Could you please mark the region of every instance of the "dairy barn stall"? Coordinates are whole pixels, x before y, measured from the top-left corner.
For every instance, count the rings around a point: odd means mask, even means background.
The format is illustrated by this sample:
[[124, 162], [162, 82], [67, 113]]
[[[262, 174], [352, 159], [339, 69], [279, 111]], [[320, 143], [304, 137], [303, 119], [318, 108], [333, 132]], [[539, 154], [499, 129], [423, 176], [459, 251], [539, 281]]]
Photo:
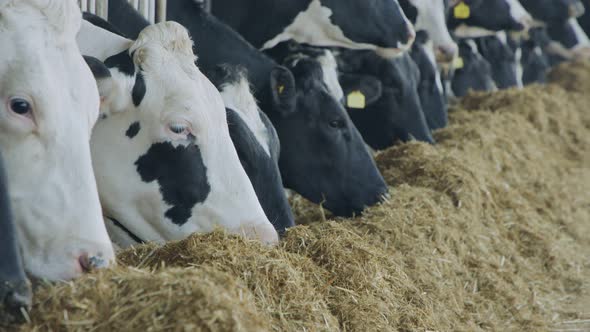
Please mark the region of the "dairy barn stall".
[[[389, 191], [381, 202], [352, 217], [335, 216], [321, 201], [318, 205], [291, 191], [288, 198], [296, 225], [287, 229], [275, 246], [219, 230], [209, 233], [192, 235], [180, 241], [150, 242], [117, 251], [117, 266], [92, 271], [70, 281], [35, 281], [32, 306], [19, 309], [17, 321], [3, 319], [0, 329], [7, 331], [555, 331], [590, 331], [590, 59], [590, 40], [581, 40], [578, 45], [556, 47], [555, 39], [536, 47], [546, 53], [550, 63], [544, 71], [544, 81], [482, 91], [472, 88], [463, 96], [453, 95], [451, 85], [444, 82], [468, 65], [460, 33], [450, 33], [458, 45], [458, 53], [446, 64], [437, 63], [448, 102], [448, 126], [431, 131], [435, 144], [414, 139], [400, 140], [385, 149], [370, 150]], [[151, 24], [171, 19], [165, 7], [179, 0], [157, 1], [129, 1]], [[439, 1], [447, 6], [445, 14], [465, 19], [476, 14], [477, 1]], [[109, 20], [109, 1], [77, 1], [81, 9]], [[523, 31], [503, 35], [524, 45], [531, 34]], [[436, 1], [402, 0], [422, 11], [421, 2], [434, 7]], [[215, 0], [199, 2], [204, 11], [215, 13]], [[519, 69], [523, 53], [519, 48], [509, 60]], [[537, 29], [548, 28], [538, 23], [542, 15], [531, 11]], [[327, 1], [329, 8], [341, 2]], [[273, 8], [257, 20], [263, 21]], [[321, 5], [325, 0], [307, 1]], [[195, 42], [197, 57], [201, 45]], [[417, 30], [422, 21], [414, 22]]]

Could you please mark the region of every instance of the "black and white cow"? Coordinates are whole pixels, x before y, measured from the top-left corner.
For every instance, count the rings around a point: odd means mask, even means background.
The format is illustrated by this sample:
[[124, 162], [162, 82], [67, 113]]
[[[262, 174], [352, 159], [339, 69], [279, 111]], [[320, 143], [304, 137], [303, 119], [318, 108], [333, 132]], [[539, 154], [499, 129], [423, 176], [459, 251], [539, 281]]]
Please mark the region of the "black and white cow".
[[551, 41], [546, 32], [545, 28], [541, 27], [537, 27], [529, 30], [528, 37], [521, 42], [521, 46], [522, 53], [521, 64], [523, 73], [522, 78], [523, 84], [527, 85], [535, 83], [545, 83], [548, 70], [550, 69], [550, 64], [548, 56], [544, 51]]
[[440, 73], [436, 64], [435, 55], [432, 50], [432, 43], [427, 32], [419, 30], [414, 44], [410, 53], [411, 57], [418, 67], [420, 72], [420, 79], [418, 85], [418, 93], [420, 98], [421, 106], [430, 129], [434, 130], [446, 127], [448, 123], [448, 112], [447, 99], [445, 95]]
[[[345, 101], [350, 117], [361, 133], [368, 145], [374, 149], [380, 150], [391, 146], [397, 141], [405, 142], [414, 139], [430, 143], [435, 143], [423, 112], [418, 91], [420, 73], [417, 66], [407, 53], [395, 59], [384, 59], [372, 51], [360, 51], [346, 50], [338, 54], [338, 67], [341, 72], [340, 82], [344, 91]], [[361, 93], [365, 102], [357, 105], [355, 101]]]
[[517, 53], [520, 54], [518, 48], [514, 50], [510, 47], [508, 37], [504, 30], [493, 35], [478, 37], [473, 39], [477, 45], [479, 53], [490, 63], [492, 76], [497, 88], [501, 89], [505, 89], [513, 87], [522, 87], [522, 72], [520, 69], [520, 58], [517, 59]]
[[3, 154], [9, 189], [8, 195], [14, 216], [14, 223], [25, 269], [31, 276], [51, 280], [65, 280], [77, 277], [91, 268], [105, 267], [114, 261], [114, 252], [104, 224], [92, 166], [89, 140], [92, 128], [98, 116], [99, 100], [95, 82], [76, 44], [76, 35], [80, 28], [81, 16], [79, 8], [74, 0], [0, 0], [0, 43], [2, 47], [0, 54], [0, 148]]
[[456, 67], [451, 83], [453, 94], [458, 97], [465, 96], [470, 90], [477, 91], [494, 91], [496, 88], [492, 75], [492, 69], [490, 64], [479, 52], [475, 41], [471, 39], [459, 39], [459, 63]]
[[280, 144], [278, 136], [274, 127], [268, 118], [259, 108], [254, 97], [251, 92], [245, 69], [241, 67], [226, 65], [220, 65], [215, 70], [205, 73], [215, 85], [220, 92], [225, 104], [228, 121], [230, 135], [235, 146], [242, 165], [247, 173], [262, 206], [267, 216], [280, 235], [288, 228], [294, 226], [294, 218], [284, 190], [282, 178], [279, 170]]
[[482, 35], [477, 31], [483, 29], [493, 31], [511, 30], [518, 31], [522, 30], [530, 26], [532, 19], [530, 15], [522, 6], [518, 0], [453, 0], [451, 3], [451, 8], [449, 12], [448, 21], [449, 28], [459, 37], [478, 37]]
[[520, 0], [522, 6], [537, 20], [549, 24], [554, 24], [565, 23], [568, 19], [578, 17], [584, 13], [584, 5], [578, 0]]
[[401, 6], [405, 14], [414, 25], [416, 31], [425, 31], [432, 42], [432, 46], [437, 60], [441, 62], [450, 62], [458, 54], [458, 46], [452, 38], [449, 31], [446, 23], [447, 11], [447, 2], [444, 0], [399, 0]]
[[[366, 147], [360, 134], [346, 112], [341, 102], [343, 93], [338, 81], [337, 66], [336, 60], [330, 51], [310, 49], [311, 55], [305, 53], [303, 48], [293, 53], [289, 51], [290, 42], [283, 42], [268, 52], [293, 72], [296, 83], [297, 104], [295, 112], [285, 117], [269, 116], [278, 131], [282, 144], [280, 163], [286, 187], [294, 190], [314, 202], [319, 203], [323, 202], [324, 206], [335, 214], [341, 216], [348, 216], [361, 213], [365, 207], [380, 202], [387, 191], [387, 187]], [[310, 160], [317, 168], [314, 173], [306, 173], [307, 165]]]
[[273, 0], [215, 0], [212, 4], [212, 13], [237, 31], [256, 47], [260, 49], [272, 48], [282, 42], [291, 40], [316, 46], [331, 47], [340, 47], [354, 49], [371, 49], [385, 57], [393, 57], [408, 49], [415, 38], [414, 29], [403, 13], [397, 0], [377, 0], [369, 1], [347, 0], [293, 0], [277, 2]]
[[223, 100], [214, 86], [196, 67], [193, 45], [185, 28], [174, 22], [162, 23], [146, 27], [139, 35], [136, 41], [131, 41], [85, 22], [91, 32], [78, 37], [82, 52], [97, 57], [109, 70], [94, 70], [102, 100], [101, 111], [102, 117], [94, 128], [91, 143], [93, 160], [101, 199], [110, 235], [121, 247], [144, 241], [166, 241], [184, 238], [195, 232], [208, 232], [218, 227], [269, 243], [277, 243], [277, 233], [263, 211], [231, 140]]
[[[296, 191], [317, 203], [325, 201], [325, 207], [338, 214], [348, 215], [360, 212], [363, 207], [373, 205], [386, 189], [384, 182], [374, 180], [382, 177], [368, 154], [356, 148], [354, 140], [342, 139], [342, 135], [335, 135], [338, 131], [329, 126], [317, 126], [318, 121], [301, 122], [297, 118], [322, 113], [321, 109], [312, 109], [325, 106], [323, 95], [309, 91], [298, 91], [291, 72], [254, 48], [229, 27], [204, 11], [192, 1], [168, 2], [168, 17], [185, 25], [190, 31], [195, 42], [199, 47], [199, 65], [205, 72], [209, 72], [221, 64], [240, 65], [245, 67], [256, 98], [262, 111], [269, 117], [276, 129], [281, 143], [281, 160], [296, 159], [298, 167], [297, 172], [289, 172], [284, 169], [285, 161], [280, 162], [282, 176], [285, 186], [302, 187]], [[110, 15], [109, 20], [125, 33], [138, 28], [129, 25], [129, 15], [122, 16]], [[323, 130], [321, 139], [301, 139], [305, 132]], [[355, 179], [367, 185], [355, 187], [354, 182], [348, 182], [346, 174], [355, 174]], [[116, 0], [108, 5], [118, 2], [125, 3], [125, 0]], [[332, 155], [332, 159], [316, 157]], [[314, 76], [309, 79], [321, 79]]]
[[30, 284], [25, 274], [20, 250], [10, 204], [7, 179], [6, 179], [3, 160], [0, 153], [0, 322], [9, 323], [22, 317], [20, 313], [21, 308], [30, 308], [32, 300], [32, 293]]

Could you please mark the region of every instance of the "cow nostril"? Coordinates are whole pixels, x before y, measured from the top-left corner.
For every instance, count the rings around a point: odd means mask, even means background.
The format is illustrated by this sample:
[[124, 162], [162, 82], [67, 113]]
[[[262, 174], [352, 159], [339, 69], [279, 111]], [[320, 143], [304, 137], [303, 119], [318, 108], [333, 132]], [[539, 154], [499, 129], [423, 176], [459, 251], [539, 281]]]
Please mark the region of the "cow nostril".
[[87, 253], [85, 253], [80, 256], [79, 256], [78, 260], [80, 267], [81, 267], [83, 272], [89, 272], [91, 271], [91, 267], [90, 260]]
[[102, 254], [100, 253], [94, 256], [89, 256], [88, 253], [85, 253], [80, 256], [78, 260], [81, 268], [82, 268], [83, 272], [89, 272], [93, 270], [98, 269], [104, 268], [108, 266], [108, 261], [104, 259]]

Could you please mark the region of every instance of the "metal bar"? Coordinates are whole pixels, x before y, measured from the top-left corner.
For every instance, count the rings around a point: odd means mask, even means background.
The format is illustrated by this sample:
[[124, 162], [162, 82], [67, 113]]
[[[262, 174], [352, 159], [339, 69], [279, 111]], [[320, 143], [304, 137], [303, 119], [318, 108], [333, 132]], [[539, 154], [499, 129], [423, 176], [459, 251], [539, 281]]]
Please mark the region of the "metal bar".
[[157, 1], [156, 18], [156, 23], [166, 21], [166, 16], [167, 0], [155, 0]]
[[96, 0], [96, 11], [99, 16], [106, 20], [108, 20], [108, 0]]
[[88, 0], [88, 2], [87, 7], [89, 12], [93, 14], [97, 14], [96, 9], [96, 0]]
[[88, 11], [87, 0], [81, 0], [80, 5], [81, 11], [85, 12]]
[[149, 6], [148, 10], [149, 14], [148, 19], [152, 24], [156, 23], [156, 2], [155, 0], [151, 0], [150, 2], [149, 0]]

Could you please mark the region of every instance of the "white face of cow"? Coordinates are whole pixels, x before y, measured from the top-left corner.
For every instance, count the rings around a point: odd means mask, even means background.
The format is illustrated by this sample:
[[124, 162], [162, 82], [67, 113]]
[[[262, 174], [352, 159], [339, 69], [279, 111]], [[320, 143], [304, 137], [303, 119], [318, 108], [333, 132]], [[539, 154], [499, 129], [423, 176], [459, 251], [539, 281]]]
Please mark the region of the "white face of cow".
[[15, 222], [26, 270], [34, 276], [51, 280], [68, 279], [78, 276], [87, 268], [105, 266], [115, 258], [103, 221], [91, 161], [89, 142], [91, 130], [98, 116], [99, 100], [95, 82], [75, 43], [75, 36], [80, 26], [81, 16], [75, 1], [54, 0], [0, 1], [0, 42], [2, 49], [0, 56], [0, 149], [5, 158], [10, 191], [9, 196], [14, 210]]
[[[106, 216], [119, 222], [122, 227], [113, 222], [106, 224], [116, 240], [131, 233], [143, 241], [165, 241], [181, 239], [195, 232], [209, 232], [218, 227], [270, 243], [278, 241], [277, 233], [265, 215], [239, 159], [229, 134], [224, 105], [219, 93], [195, 65], [191, 41], [185, 29], [177, 23], [167, 22], [147, 27], [141, 33], [138, 39], [123, 56], [132, 61], [133, 73], [126, 73], [115, 67], [111, 69], [112, 78], [99, 79], [99, 88], [106, 93], [102, 109], [105, 117], [97, 123], [92, 136], [92, 152], [101, 200]], [[119, 243], [124, 246], [130, 243]]]
[[418, 13], [415, 26], [416, 30], [425, 30], [429, 35], [433, 42], [436, 55], [438, 60], [442, 62], [449, 62], [458, 54], [458, 47], [450, 35], [446, 22], [446, 10], [444, 0], [409, 0], [410, 3], [417, 8]]

